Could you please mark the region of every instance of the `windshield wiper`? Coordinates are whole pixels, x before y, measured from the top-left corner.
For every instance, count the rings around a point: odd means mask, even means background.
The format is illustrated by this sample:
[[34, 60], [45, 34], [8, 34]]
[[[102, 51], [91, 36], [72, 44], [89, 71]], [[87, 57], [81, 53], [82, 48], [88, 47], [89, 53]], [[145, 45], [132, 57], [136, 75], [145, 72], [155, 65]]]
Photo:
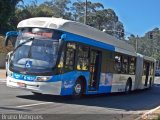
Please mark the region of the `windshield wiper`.
[[23, 45], [29, 42], [34, 40], [35, 38], [34, 37], [30, 37], [30, 38], [26, 40], [26, 41], [21, 43], [17, 46], [15, 50], [22, 46]]

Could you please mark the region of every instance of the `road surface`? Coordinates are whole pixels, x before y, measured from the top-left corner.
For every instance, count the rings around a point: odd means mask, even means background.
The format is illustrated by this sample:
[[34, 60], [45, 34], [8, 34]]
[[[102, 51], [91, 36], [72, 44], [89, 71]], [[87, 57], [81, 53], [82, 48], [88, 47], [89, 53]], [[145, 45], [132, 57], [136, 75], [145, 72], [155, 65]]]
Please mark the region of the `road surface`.
[[85, 96], [84, 98], [80, 99], [73, 99], [70, 97], [64, 97], [47, 95], [37, 96], [33, 95], [31, 92], [19, 89], [15, 89], [7, 87], [6, 88], [5, 81], [6, 80], [0, 80], [0, 113], [2, 114], [0, 119], [6, 117], [5, 114], [7, 114], [11, 113], [16, 115], [19, 114], [29, 114], [42, 115], [38, 117], [49, 120], [47, 119], [68, 120], [81, 120], [86, 119], [91, 120], [96, 119], [100, 120], [105, 118], [107, 120], [121, 120], [119, 119], [130, 120], [135, 119], [137, 118], [146, 112], [159, 106], [160, 104], [160, 78], [156, 77], [155, 84], [152, 89], [145, 90], [141, 91], [132, 92], [132, 93], [127, 95], [123, 93], [117, 94], [94, 95]]

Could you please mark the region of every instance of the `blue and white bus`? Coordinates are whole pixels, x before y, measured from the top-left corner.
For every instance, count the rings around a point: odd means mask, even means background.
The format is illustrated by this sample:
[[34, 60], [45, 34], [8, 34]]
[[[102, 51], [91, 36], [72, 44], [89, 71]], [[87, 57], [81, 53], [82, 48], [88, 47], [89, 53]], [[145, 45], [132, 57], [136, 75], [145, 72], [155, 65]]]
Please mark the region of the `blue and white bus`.
[[12, 30], [11, 34], [7, 33], [5, 44], [7, 46], [9, 39], [16, 36], [16, 38], [14, 42], [15, 48], [10, 55], [7, 64], [8, 67], [7, 72], [7, 86], [12, 87], [20, 88], [28, 90], [36, 94], [45, 94], [60, 95], [62, 96], [67, 95], [80, 96], [84, 94], [97, 94], [101, 93], [122, 92], [129, 92], [134, 90], [148, 88], [152, 86], [154, 81], [154, 77], [155, 59], [141, 55], [136, 53], [133, 47], [125, 42], [89, 26], [80, 23], [59, 18], [38, 17], [24, 20], [19, 23], [17, 27], [19, 32], [15, 33]]

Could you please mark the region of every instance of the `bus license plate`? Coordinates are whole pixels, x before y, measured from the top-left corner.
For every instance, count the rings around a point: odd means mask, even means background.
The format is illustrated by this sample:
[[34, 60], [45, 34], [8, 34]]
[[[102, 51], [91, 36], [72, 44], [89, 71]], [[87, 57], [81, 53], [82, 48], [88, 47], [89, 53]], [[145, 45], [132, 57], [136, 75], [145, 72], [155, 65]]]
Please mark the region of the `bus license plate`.
[[21, 87], [25, 87], [25, 83], [17, 82], [17, 85]]

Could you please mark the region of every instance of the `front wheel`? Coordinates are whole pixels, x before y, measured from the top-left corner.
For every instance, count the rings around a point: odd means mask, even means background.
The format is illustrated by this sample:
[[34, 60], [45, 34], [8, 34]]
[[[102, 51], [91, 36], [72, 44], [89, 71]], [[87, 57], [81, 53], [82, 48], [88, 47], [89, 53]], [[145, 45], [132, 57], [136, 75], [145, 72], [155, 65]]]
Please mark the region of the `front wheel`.
[[78, 79], [75, 83], [75, 84], [73, 88], [73, 98], [78, 98], [82, 97], [82, 96], [84, 92], [84, 86], [82, 80]]

